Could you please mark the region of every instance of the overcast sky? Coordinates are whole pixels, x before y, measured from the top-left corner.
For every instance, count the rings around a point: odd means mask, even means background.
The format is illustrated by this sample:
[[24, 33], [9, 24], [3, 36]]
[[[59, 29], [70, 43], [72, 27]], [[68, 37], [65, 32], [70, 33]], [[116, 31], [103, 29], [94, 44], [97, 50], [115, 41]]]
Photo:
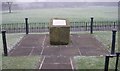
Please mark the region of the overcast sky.
[[40, 2], [119, 2], [120, 0], [0, 0], [3, 1], [9, 1], [22, 2], [37, 2], [35, 1]]

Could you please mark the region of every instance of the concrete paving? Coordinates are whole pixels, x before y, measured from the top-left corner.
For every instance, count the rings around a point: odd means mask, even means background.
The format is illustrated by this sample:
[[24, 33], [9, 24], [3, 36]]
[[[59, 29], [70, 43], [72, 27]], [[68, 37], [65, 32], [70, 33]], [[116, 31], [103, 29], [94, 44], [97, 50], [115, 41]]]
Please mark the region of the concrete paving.
[[74, 56], [99, 56], [101, 55], [106, 56], [104, 55], [109, 54], [108, 50], [106, 50], [104, 46], [92, 35], [88, 34], [83, 34], [79, 35], [75, 34], [70, 36], [71, 39], [70, 44], [66, 45], [50, 45], [49, 42], [49, 35], [32, 34], [30, 34], [26, 36], [15, 46], [16, 47], [9, 52], [9, 56], [30, 56], [35, 55], [33, 56], [38, 55], [43, 57], [43, 58], [39, 65], [38, 69], [68, 69], [72, 71], [74, 68], [73, 64], [72, 59]]

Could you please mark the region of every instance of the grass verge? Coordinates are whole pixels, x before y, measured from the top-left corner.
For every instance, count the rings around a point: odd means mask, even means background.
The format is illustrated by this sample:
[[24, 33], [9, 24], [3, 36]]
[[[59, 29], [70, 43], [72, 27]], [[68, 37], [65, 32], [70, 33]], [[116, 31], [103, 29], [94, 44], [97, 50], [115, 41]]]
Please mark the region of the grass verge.
[[20, 56], [18, 57], [3, 57], [2, 60], [3, 60], [2, 63], [2, 69], [36, 69], [38, 66], [38, 64], [41, 59], [39, 56]]
[[8, 51], [9, 51], [22, 39], [25, 35], [26, 34], [17, 33], [15, 34], [6, 34], [7, 40]]
[[[18, 34], [6, 34], [7, 43], [8, 51], [10, 51], [21, 39], [24, 35], [25, 34], [21, 34], [17, 33]], [[0, 34], [0, 38], [1, 36], [0, 41], [0, 69], [2, 69], [2, 59], [3, 45], [2, 38], [2, 34]]]
[[[76, 69], [104, 69], [104, 67], [105, 57], [95, 56], [77, 56], [79, 57], [74, 57], [74, 60], [76, 65]], [[110, 61], [109, 69], [114, 69], [115, 67], [115, 58], [111, 58]]]
[[[102, 42], [103, 45], [110, 51], [111, 50], [112, 42], [112, 31], [97, 31], [96, 33], [95, 31], [93, 35], [101, 42]], [[116, 35], [116, 46], [115, 51], [118, 52], [118, 39], [117, 41], [118, 37], [118, 32]]]
[[[11, 34], [6, 34], [6, 38], [8, 50], [9, 51], [22, 39], [25, 35], [26, 34], [18, 33], [13, 33]], [[1, 53], [3, 48], [2, 35], [0, 35], [0, 36], [1, 38], [0, 43], [0, 47], [1, 51], [0, 51]]]

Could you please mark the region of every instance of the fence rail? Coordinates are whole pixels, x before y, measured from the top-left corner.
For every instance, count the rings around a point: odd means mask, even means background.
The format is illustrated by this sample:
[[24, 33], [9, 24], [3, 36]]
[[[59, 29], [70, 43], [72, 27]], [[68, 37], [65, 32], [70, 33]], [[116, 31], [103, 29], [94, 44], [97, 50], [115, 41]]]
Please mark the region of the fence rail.
[[111, 71], [119, 71], [118, 67], [119, 67], [118, 63], [119, 61], [120, 53], [115, 53], [117, 54], [107, 55], [105, 58], [105, 62], [104, 71], [110, 71], [109, 66], [110, 58], [111, 58], [115, 57], [116, 59], [115, 68], [116, 69]]
[[[96, 31], [110, 31], [115, 28], [116, 29], [117, 29], [118, 23], [117, 21], [95, 21], [93, 24], [93, 30]], [[13, 23], [9, 24], [2, 24], [0, 28], [0, 30], [6, 30], [7, 33], [22, 33], [26, 31], [26, 29], [25, 31], [26, 27], [25, 23]], [[49, 23], [47, 22], [43, 22], [39, 23], [28, 23], [29, 27], [29, 31], [30, 33], [35, 32], [48, 32], [49, 30]], [[71, 32], [82, 31], [89, 31], [90, 29], [90, 22], [70, 22], [70, 30]]]

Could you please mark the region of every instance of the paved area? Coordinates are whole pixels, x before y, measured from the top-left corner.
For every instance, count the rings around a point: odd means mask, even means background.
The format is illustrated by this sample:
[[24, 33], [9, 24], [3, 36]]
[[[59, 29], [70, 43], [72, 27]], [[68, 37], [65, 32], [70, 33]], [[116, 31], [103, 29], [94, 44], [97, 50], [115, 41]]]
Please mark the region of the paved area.
[[71, 35], [70, 36], [71, 39], [70, 44], [66, 45], [50, 45], [49, 42], [49, 35], [32, 34], [30, 34], [26, 36], [16, 45], [16, 47], [8, 53], [10, 54], [8, 55], [13, 56], [29, 56], [36, 55], [43, 56], [43, 58], [38, 68], [41, 69], [68, 69], [73, 70], [74, 68], [73, 64], [72, 59], [74, 56], [97, 56], [109, 54], [109, 53], [102, 44], [102, 43], [99, 42], [93, 35], [87, 34], [83, 34], [79, 35], [75, 34]]

